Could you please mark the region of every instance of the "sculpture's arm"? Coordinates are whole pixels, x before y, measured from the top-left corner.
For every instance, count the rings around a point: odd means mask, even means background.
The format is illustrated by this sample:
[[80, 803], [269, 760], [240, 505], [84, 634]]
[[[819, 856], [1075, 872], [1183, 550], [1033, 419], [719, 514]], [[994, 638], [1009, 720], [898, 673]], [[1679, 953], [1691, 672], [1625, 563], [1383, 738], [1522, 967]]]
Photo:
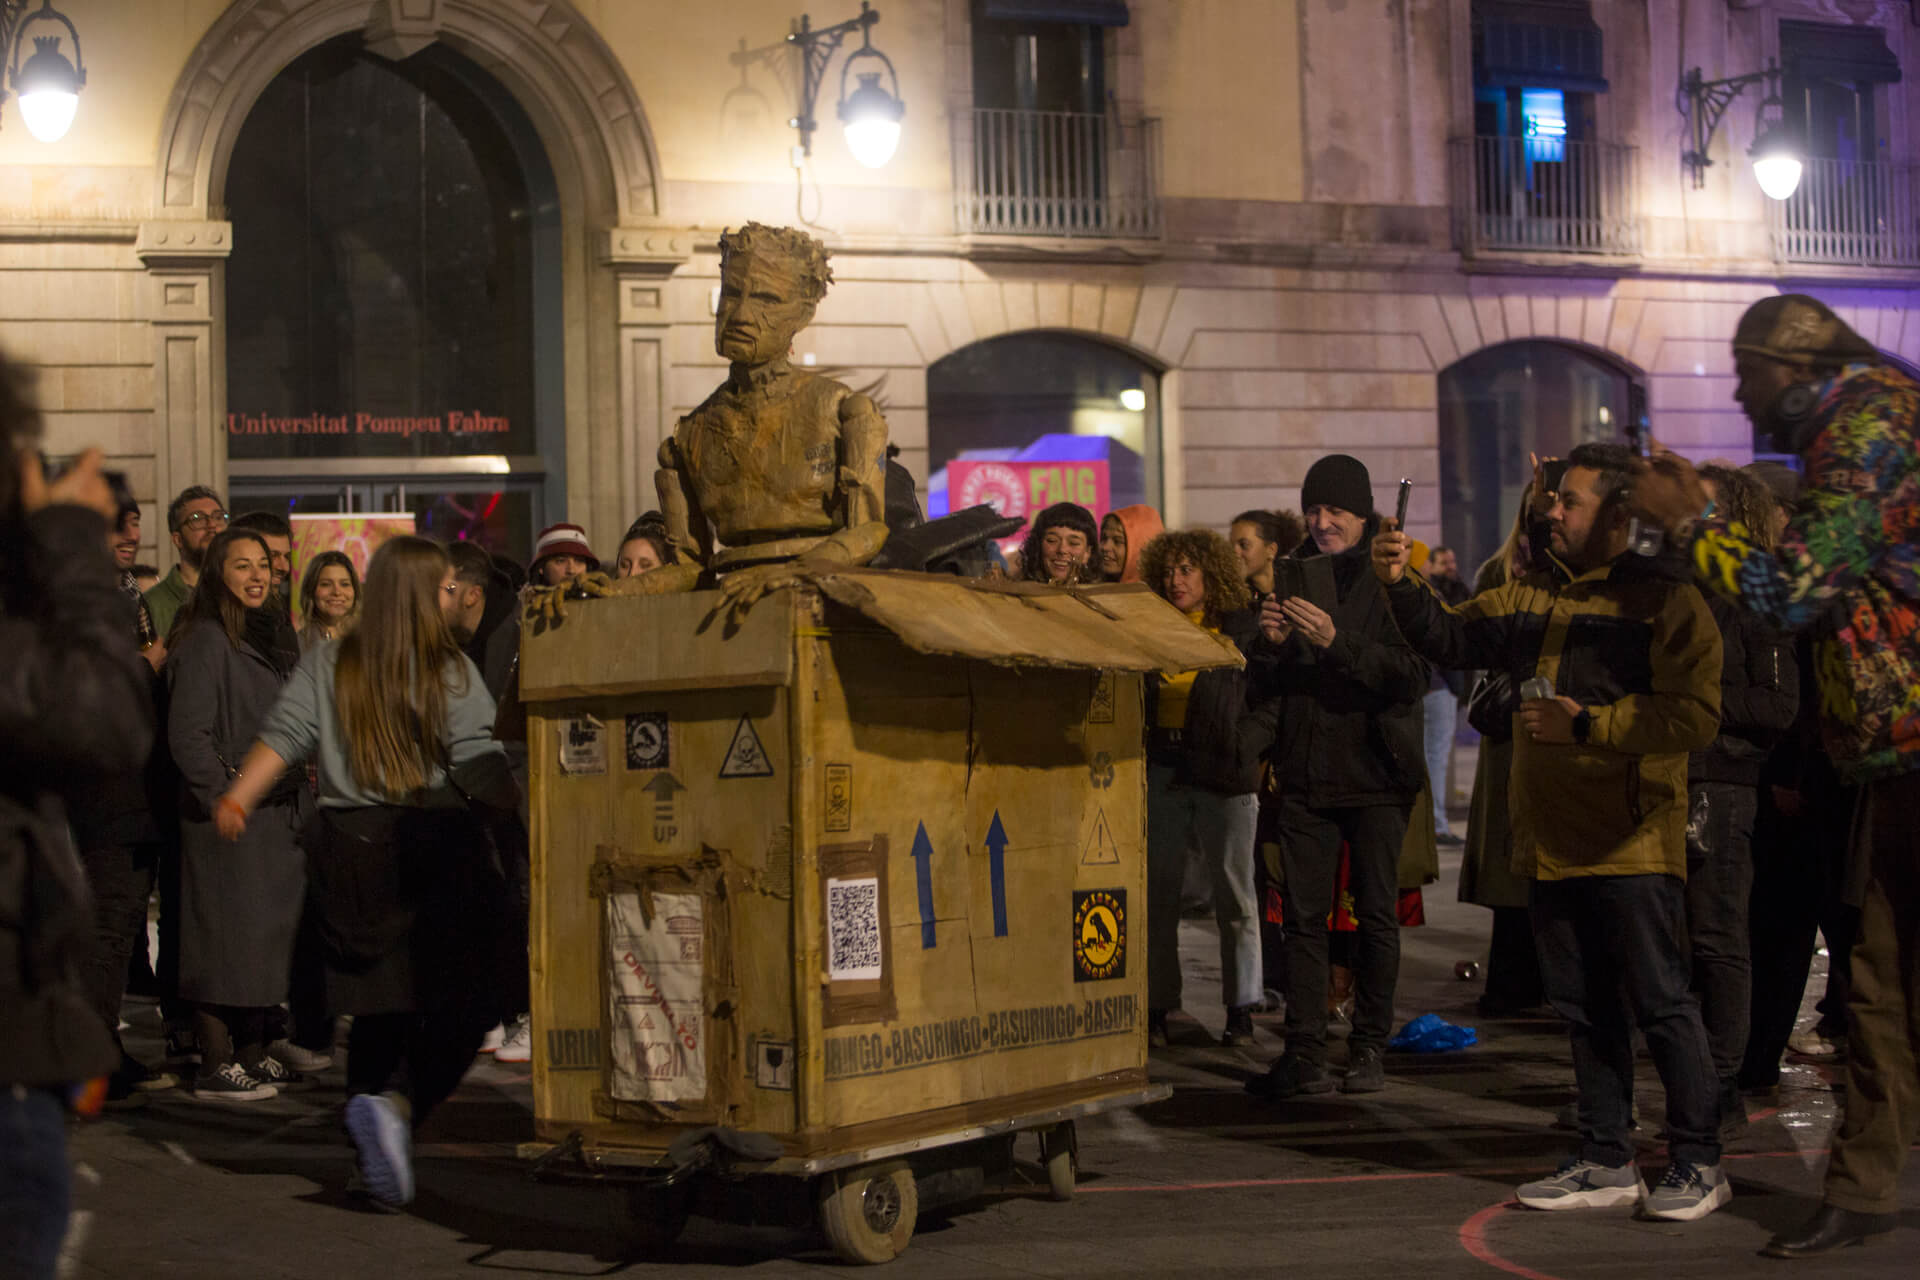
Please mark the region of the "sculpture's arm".
[[677, 437], [671, 436], [661, 442], [658, 454], [659, 467], [655, 477], [657, 494], [670, 542], [681, 555], [703, 565], [709, 561], [713, 548], [713, 536], [710, 527], [695, 498], [681, 461]]

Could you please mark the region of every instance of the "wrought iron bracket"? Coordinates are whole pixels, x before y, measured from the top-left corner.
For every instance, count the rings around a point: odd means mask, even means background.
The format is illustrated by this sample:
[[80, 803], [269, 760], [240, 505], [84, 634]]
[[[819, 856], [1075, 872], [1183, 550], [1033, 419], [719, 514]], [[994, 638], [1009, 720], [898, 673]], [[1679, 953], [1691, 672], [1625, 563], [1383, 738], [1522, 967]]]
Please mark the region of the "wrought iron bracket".
[[1699, 68], [1692, 68], [1686, 73], [1682, 86], [1688, 102], [1690, 148], [1680, 157], [1691, 173], [1693, 188], [1702, 188], [1705, 182], [1705, 170], [1713, 164], [1709, 154], [1711, 142], [1728, 108], [1749, 85], [1777, 79], [1780, 71], [1771, 60], [1766, 70], [1715, 80], [1704, 80]]
[[787, 36], [786, 41], [799, 49], [802, 56], [802, 88], [799, 114], [791, 118], [788, 123], [799, 132], [801, 154], [811, 156], [811, 139], [818, 126], [815, 110], [818, 94], [828, 65], [846, 37], [856, 31], [864, 33], [880, 20], [880, 14], [862, 0], [861, 13], [855, 17], [824, 28], [812, 29], [809, 15], [801, 15], [798, 29]]

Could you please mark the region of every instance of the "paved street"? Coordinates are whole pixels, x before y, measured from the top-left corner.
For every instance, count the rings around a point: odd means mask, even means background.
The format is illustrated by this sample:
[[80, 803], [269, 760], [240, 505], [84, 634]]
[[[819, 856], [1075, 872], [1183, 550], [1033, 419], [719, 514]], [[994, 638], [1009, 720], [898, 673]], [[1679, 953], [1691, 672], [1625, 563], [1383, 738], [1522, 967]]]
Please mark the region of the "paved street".
[[[1189, 997], [1200, 1022], [1175, 1022], [1176, 1047], [1155, 1057], [1155, 1074], [1177, 1088], [1170, 1102], [1081, 1124], [1081, 1194], [1067, 1205], [1048, 1201], [1039, 1168], [963, 1207], [927, 1213], [896, 1272], [917, 1277], [1328, 1275], [1517, 1275], [1530, 1277], [1911, 1275], [1920, 1233], [1920, 1164], [1909, 1170], [1903, 1224], [1890, 1241], [1810, 1264], [1781, 1264], [1755, 1256], [1770, 1232], [1810, 1210], [1835, 1109], [1828, 1071], [1792, 1065], [1777, 1107], [1768, 1104], [1728, 1152], [1737, 1197], [1728, 1209], [1693, 1225], [1639, 1223], [1622, 1211], [1543, 1215], [1505, 1207], [1514, 1183], [1554, 1165], [1567, 1139], [1549, 1126], [1570, 1092], [1564, 1040], [1549, 1019], [1478, 1022], [1471, 1011], [1478, 985], [1453, 979], [1454, 962], [1480, 953], [1488, 915], [1453, 903], [1457, 857], [1427, 894], [1429, 926], [1406, 932], [1400, 1020], [1428, 1011], [1480, 1028], [1483, 1044], [1457, 1055], [1390, 1059], [1390, 1089], [1357, 1102], [1335, 1095], [1273, 1107], [1251, 1101], [1240, 1085], [1279, 1049], [1268, 1026], [1250, 1051], [1218, 1048], [1217, 953], [1210, 925], [1182, 925]], [[204, 1105], [178, 1094], [81, 1128], [73, 1146], [81, 1177], [73, 1275], [137, 1278], [538, 1275], [799, 1276], [838, 1264], [808, 1228], [792, 1225], [805, 1206], [763, 1194], [718, 1205], [732, 1221], [696, 1217], [678, 1246], [658, 1259], [623, 1259], [596, 1192], [530, 1183], [510, 1147], [529, 1132], [528, 1070], [484, 1062], [421, 1138], [418, 1201], [405, 1215], [370, 1211], [342, 1194], [351, 1158], [336, 1121], [343, 1080], [337, 1067], [315, 1089], [251, 1107]], [[1661, 1100], [1649, 1066], [1639, 1087], [1646, 1168], [1657, 1174]], [[129, 1003], [136, 1052], [158, 1050], [152, 1006]]]

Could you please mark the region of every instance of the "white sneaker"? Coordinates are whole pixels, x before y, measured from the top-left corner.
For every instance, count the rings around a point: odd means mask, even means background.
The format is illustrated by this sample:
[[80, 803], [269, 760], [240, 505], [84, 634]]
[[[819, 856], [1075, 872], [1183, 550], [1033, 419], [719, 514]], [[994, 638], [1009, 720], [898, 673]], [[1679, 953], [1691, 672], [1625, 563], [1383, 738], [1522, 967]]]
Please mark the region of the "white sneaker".
[[523, 1015], [505, 1028], [503, 1038], [495, 1054], [496, 1062], [527, 1063], [531, 1058], [531, 1038], [530, 1015]]
[[505, 1026], [497, 1024], [494, 1028], [487, 1032], [479, 1049], [480, 1054], [494, 1054], [502, 1045], [505, 1033]]
[[1815, 1024], [1796, 1032], [1790, 1038], [1788, 1044], [1789, 1052], [1795, 1057], [1810, 1062], [1835, 1062], [1844, 1057], [1846, 1044], [1844, 1037], [1829, 1038], [1821, 1033]]
[[307, 1049], [286, 1040], [277, 1040], [268, 1045], [269, 1056], [297, 1072], [318, 1072], [328, 1070], [332, 1064], [332, 1053]]

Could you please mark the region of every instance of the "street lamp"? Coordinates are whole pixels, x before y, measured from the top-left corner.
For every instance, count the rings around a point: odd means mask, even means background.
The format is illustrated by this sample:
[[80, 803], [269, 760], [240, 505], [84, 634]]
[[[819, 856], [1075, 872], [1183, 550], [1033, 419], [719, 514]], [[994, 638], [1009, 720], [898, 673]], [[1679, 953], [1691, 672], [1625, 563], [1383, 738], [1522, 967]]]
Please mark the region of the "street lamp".
[[[862, 33], [862, 46], [850, 54], [843, 67], [838, 115], [843, 125], [849, 149], [860, 164], [875, 169], [888, 163], [898, 146], [904, 112], [897, 75], [889, 59], [871, 44], [870, 29], [881, 17], [863, 0], [859, 16], [825, 28], [812, 29], [809, 15], [801, 15], [798, 30], [788, 35], [786, 40], [800, 48], [804, 65], [800, 113], [788, 121], [801, 135], [794, 163], [811, 154], [811, 139], [819, 124], [814, 113], [820, 85], [827, 66], [843, 40], [856, 29]], [[857, 59], [868, 58], [877, 61], [893, 84], [891, 92], [880, 85], [882, 70], [859, 73], [859, 86], [849, 95], [846, 83]]]
[[[41, 8], [22, 18], [27, 0], [0, 0], [0, 52], [10, 59], [9, 85], [19, 100], [22, 117], [30, 133], [41, 142], [55, 142], [65, 136], [76, 114], [79, 90], [87, 83], [78, 34], [71, 21], [52, 7], [52, 0], [42, 0]], [[74, 60], [70, 63], [60, 50], [61, 38], [58, 33], [33, 37], [34, 52], [22, 65], [21, 58], [30, 25], [39, 22], [64, 25], [74, 47]]]
[[1699, 67], [1688, 70], [1682, 84], [1688, 98], [1690, 147], [1682, 156], [1683, 163], [1690, 169], [1695, 189], [1704, 186], [1705, 169], [1713, 163], [1708, 153], [1714, 135], [1728, 107], [1750, 84], [1764, 84], [1766, 90], [1756, 113], [1756, 140], [1748, 152], [1758, 184], [1767, 196], [1780, 202], [1790, 198], [1797, 188], [1804, 166], [1798, 142], [1785, 122], [1783, 102], [1779, 92], [1780, 71], [1771, 59], [1765, 70], [1712, 81], [1704, 80]]

